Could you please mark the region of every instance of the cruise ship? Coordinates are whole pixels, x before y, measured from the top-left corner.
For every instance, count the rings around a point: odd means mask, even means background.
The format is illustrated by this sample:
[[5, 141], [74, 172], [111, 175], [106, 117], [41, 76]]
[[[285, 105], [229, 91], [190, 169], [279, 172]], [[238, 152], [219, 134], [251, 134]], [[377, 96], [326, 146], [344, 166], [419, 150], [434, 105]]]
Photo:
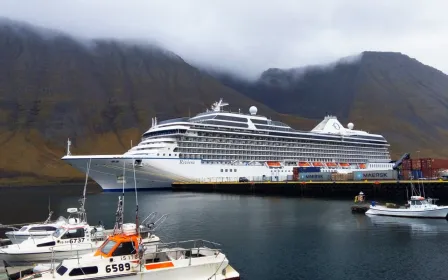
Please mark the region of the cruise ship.
[[139, 189], [149, 189], [170, 188], [173, 181], [192, 182], [224, 182], [238, 181], [242, 178], [252, 181], [284, 181], [292, 176], [294, 167], [320, 167], [321, 171], [345, 173], [356, 171], [379, 170], [391, 170], [393, 166], [389, 152], [389, 144], [383, 136], [354, 129], [354, 124], [349, 122], [346, 128], [333, 116], [326, 116], [312, 131], [298, 131], [283, 123], [258, 114], [255, 106], [250, 107], [248, 113], [224, 111], [224, 107], [230, 105], [221, 99], [204, 112], [191, 117], [172, 119], [159, 122], [154, 118], [150, 129], [143, 134], [140, 143], [121, 155], [72, 155], [70, 151], [70, 140], [67, 149], [67, 155], [61, 159], [83, 172], [88, 172], [90, 178], [97, 182], [106, 191], [134, 190], [135, 186]]

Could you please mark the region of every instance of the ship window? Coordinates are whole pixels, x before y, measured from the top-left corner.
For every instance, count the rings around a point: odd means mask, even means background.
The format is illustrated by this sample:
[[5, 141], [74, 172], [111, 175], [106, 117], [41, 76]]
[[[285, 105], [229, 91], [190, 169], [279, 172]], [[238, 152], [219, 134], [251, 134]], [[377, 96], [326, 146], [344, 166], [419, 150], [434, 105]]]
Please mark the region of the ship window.
[[237, 169], [234, 169], [234, 172], [237, 172]]
[[62, 262], [57, 268], [56, 270], [59, 275], [63, 276], [64, 274], [68, 269], [64, 266], [63, 267]]
[[135, 253], [135, 247], [133, 243], [134, 242], [124, 242], [120, 244], [119, 245], [112, 254], [112, 256], [119, 256], [126, 255], [130, 255]]
[[159, 154], [158, 152], [157, 156], [161, 155]]
[[229, 169], [229, 172], [232, 172], [232, 169]]
[[171, 156], [171, 154], [168, 155]]
[[116, 244], [116, 242], [112, 240], [108, 240], [103, 246], [101, 250], [102, 253], [107, 255], [107, 253], [108, 255], [110, 251]]
[[69, 276], [78, 276], [90, 274], [94, 274], [98, 273], [98, 267], [96, 266], [93, 266], [89, 267], [75, 268], [70, 271]]
[[165, 156], [165, 154], [162, 155]]
[[228, 169], [225, 169], [225, 172], [228, 172]]
[[53, 246], [57, 245], [55, 243], [55, 241], [50, 241], [52, 242], [47, 242], [39, 244], [37, 244], [37, 247], [44, 247], [49, 246]]
[[35, 231], [55, 231], [56, 229], [55, 227], [47, 226], [42, 226], [40, 227], [33, 227], [29, 229], [30, 232]]
[[223, 172], [223, 169], [221, 169], [221, 172]]
[[28, 227], [24, 226], [25, 227], [23, 227], [18, 231], [24, 232], [22, 231], [26, 231]]
[[63, 239], [77, 238], [84, 237], [85, 232], [83, 228], [79, 228], [75, 229], [70, 229], [60, 238]]

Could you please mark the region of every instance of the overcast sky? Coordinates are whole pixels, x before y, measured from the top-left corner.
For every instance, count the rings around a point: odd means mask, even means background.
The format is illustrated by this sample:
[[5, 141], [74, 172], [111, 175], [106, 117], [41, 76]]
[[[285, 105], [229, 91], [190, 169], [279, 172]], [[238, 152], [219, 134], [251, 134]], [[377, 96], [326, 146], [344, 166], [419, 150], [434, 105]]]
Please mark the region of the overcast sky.
[[384, 0], [316, 0], [309, 1], [297, 0], [170, 0], [0, 0], [0, 16], [27, 21], [41, 26], [59, 29], [84, 37], [104, 37], [142, 39], [150, 41], [155, 40], [190, 62], [213, 65], [249, 75], [256, 75], [270, 67], [287, 68], [331, 62], [341, 57], [355, 55], [365, 50], [402, 52], [448, 74], [448, 1]]

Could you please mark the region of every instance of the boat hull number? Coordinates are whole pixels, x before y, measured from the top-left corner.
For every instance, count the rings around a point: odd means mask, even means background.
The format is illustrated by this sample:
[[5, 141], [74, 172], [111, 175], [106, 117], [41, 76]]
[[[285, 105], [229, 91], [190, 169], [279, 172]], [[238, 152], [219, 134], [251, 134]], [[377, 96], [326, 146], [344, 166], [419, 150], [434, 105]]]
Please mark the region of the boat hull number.
[[131, 269], [130, 263], [119, 263], [121, 264], [116, 264], [108, 265], [105, 267], [105, 271], [108, 273], [122, 271], [127, 271]]
[[75, 238], [73, 239], [65, 240], [60, 243], [66, 244], [69, 243], [83, 243], [85, 240], [85, 238]]

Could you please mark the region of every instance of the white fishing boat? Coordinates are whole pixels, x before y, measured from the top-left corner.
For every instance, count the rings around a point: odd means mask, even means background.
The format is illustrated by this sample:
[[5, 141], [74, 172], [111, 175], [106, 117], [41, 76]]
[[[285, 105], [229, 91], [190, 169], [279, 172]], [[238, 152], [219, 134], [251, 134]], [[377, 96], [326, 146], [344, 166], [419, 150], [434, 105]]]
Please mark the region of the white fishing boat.
[[[165, 280], [176, 279], [230, 279], [235, 280], [240, 279], [238, 273], [230, 266], [227, 257], [217, 248], [218, 244], [203, 240], [193, 240], [169, 243], [157, 243], [149, 244], [144, 242], [139, 229], [134, 223], [122, 224], [118, 223], [121, 230], [108, 237], [106, 241], [93, 253], [79, 255], [75, 258], [63, 260], [59, 265], [51, 266], [46, 270], [38, 272], [39, 279], [62, 279], [87, 279], [98, 278], [136, 280], [147, 279], [161, 279]], [[20, 279], [33, 279], [36, 274], [26, 276]]]
[[41, 223], [34, 223], [22, 226], [19, 230], [19, 228], [12, 227], [13, 230], [5, 232], [6, 237], [14, 244], [19, 244], [26, 240], [30, 238], [30, 237], [34, 239], [42, 238], [50, 236], [61, 226], [67, 224], [68, 220], [64, 217], [60, 216], [56, 221], [51, 221], [50, 219], [53, 212], [50, 212], [49, 216], [45, 222]]
[[215, 279], [240, 280], [239, 273], [230, 266], [226, 255], [216, 248], [219, 244], [203, 240], [193, 240], [178, 242], [149, 244], [144, 242], [141, 228], [138, 224], [138, 211], [137, 188], [135, 185], [136, 201], [136, 223], [123, 224], [123, 199], [119, 196], [118, 210], [116, 214], [116, 220], [113, 234], [93, 253], [79, 255], [73, 259], [65, 259], [56, 266], [51, 265], [50, 269], [22, 277], [21, 279], [32, 279], [37, 278], [51, 280], [58, 279], [62, 280], [77, 279], [99, 279], [103, 278], [112, 279], [135, 280], [149, 279], [153, 280], [192, 279], [202, 280]]
[[[36, 239], [29, 238], [21, 243], [0, 247], [0, 260], [6, 261], [9, 266], [16, 266], [25, 265], [38, 262], [48, 262], [52, 259], [55, 261], [61, 261], [68, 258], [72, 258], [78, 255], [93, 252], [100, 246], [101, 246], [108, 235], [113, 234], [113, 230], [106, 230], [102, 224], [95, 226], [90, 226], [87, 222], [87, 217], [84, 206], [86, 198], [85, 193], [86, 184], [84, 189], [83, 198], [79, 200], [81, 205], [79, 209], [70, 207], [67, 211], [70, 215], [67, 223], [59, 227], [51, 236]], [[150, 223], [152, 229], [142, 226], [141, 229], [146, 232], [146, 236], [141, 240], [145, 244], [159, 243], [160, 239], [152, 233], [155, 227], [159, 225], [158, 221], [165, 217], [164, 216], [154, 223]], [[144, 221], [154, 217], [156, 213], [151, 213]]]
[[430, 198], [424, 198], [424, 186], [423, 189], [423, 195], [415, 189], [414, 185], [411, 182], [411, 195], [406, 205], [399, 207], [392, 207], [388, 206], [378, 205], [373, 201], [365, 215], [373, 215], [392, 216], [397, 217], [420, 218], [432, 218], [447, 219], [448, 211], [448, 206], [439, 206], [434, 203], [438, 199]]

